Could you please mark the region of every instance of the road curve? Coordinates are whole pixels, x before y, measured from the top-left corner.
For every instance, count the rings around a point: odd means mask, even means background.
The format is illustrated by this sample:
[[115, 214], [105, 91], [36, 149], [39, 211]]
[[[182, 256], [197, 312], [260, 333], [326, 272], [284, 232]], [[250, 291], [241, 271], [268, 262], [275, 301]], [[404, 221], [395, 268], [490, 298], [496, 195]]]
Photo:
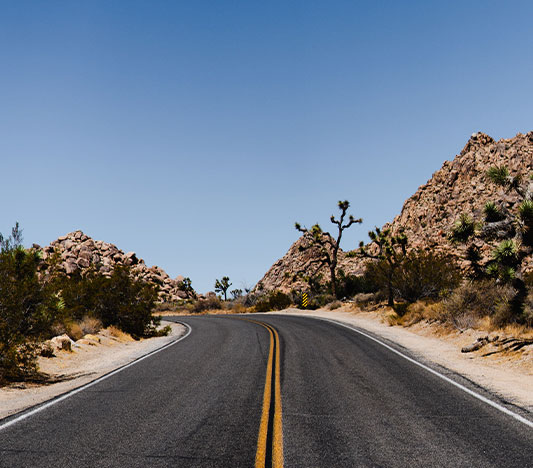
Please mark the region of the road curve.
[[[217, 316], [171, 318], [189, 324], [193, 330], [188, 338], [46, 409], [0, 431], [0, 467], [226, 467], [256, 467], [261, 427], [267, 425], [265, 438], [269, 447], [265, 466], [273, 465], [276, 449], [275, 425], [282, 427], [282, 466], [289, 467], [511, 467], [533, 467], [533, 430], [525, 425], [395, 354], [368, 338], [335, 324], [303, 317], [258, 314], [240, 318]], [[271, 400], [265, 404], [270, 371]], [[279, 390], [279, 409], [276, 405], [276, 384]]]

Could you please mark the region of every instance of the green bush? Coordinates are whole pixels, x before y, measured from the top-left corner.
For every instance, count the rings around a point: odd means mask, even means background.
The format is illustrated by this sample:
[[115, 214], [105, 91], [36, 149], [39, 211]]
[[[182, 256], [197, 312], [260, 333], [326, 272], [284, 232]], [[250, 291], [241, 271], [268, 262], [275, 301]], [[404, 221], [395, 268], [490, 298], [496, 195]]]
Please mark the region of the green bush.
[[116, 266], [109, 278], [98, 278], [98, 282], [102, 285], [102, 290], [95, 295], [95, 316], [101, 320], [104, 326], [114, 325], [136, 338], [150, 336], [156, 334], [156, 328], [160, 323], [160, 317], [152, 316], [152, 312], [158, 297], [158, 288], [152, 284], [133, 278], [129, 266]]
[[117, 327], [136, 338], [154, 335], [156, 327], [160, 324], [160, 318], [152, 315], [157, 299], [157, 287], [153, 285], [134, 278], [129, 267], [125, 266], [116, 266], [109, 278], [93, 270], [89, 270], [83, 275], [77, 274], [70, 277], [60, 274], [50, 282], [56, 290], [64, 305], [62, 319], [66, 324], [70, 321], [81, 321], [86, 315], [100, 320], [104, 327], [112, 325]]
[[192, 309], [192, 313], [201, 313], [208, 310], [215, 310], [222, 309], [223, 305], [221, 299], [216, 296], [210, 296], [205, 299], [201, 299], [194, 302]]
[[282, 310], [287, 308], [291, 306], [293, 302], [290, 296], [280, 291], [274, 291], [270, 293], [259, 298], [258, 299], [255, 304], [255, 308], [256, 312], [266, 312], [274, 310]]
[[460, 272], [454, 261], [448, 257], [424, 251], [412, 251], [404, 257], [396, 270], [392, 283], [395, 296], [408, 302], [413, 303], [420, 299], [437, 298], [444, 292], [448, 292], [454, 289], [460, 284], [461, 278]]
[[364, 275], [350, 275], [352, 274], [345, 275], [343, 271], [339, 270], [337, 281], [337, 286], [338, 296], [341, 298], [349, 298], [361, 293], [368, 293], [376, 291], [374, 284]]
[[60, 300], [52, 293], [48, 287], [39, 281], [37, 273], [41, 259], [38, 251], [32, 250], [27, 251], [21, 246], [22, 236], [17, 224], [13, 230], [11, 236], [6, 239], [0, 234], [0, 380], [27, 378], [36, 371], [35, 357], [35, 346], [37, 342], [50, 336], [52, 327], [60, 311], [61, 305]]

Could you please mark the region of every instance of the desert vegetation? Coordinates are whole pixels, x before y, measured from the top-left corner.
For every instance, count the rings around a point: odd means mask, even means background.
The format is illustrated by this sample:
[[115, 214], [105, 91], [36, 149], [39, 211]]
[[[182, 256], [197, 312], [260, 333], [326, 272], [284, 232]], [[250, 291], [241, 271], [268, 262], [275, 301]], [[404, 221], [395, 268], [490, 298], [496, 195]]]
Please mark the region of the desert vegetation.
[[[422, 318], [447, 324], [460, 330], [482, 322], [492, 327], [505, 327], [511, 325], [533, 327], [533, 273], [526, 268], [533, 252], [533, 176], [513, 173], [504, 165], [488, 167], [484, 178], [488, 187], [493, 187], [494, 199], [470, 213], [460, 213], [447, 233], [449, 249], [434, 250], [429, 246], [413, 245], [401, 226], [377, 228], [369, 232], [369, 243], [361, 242], [359, 248], [347, 253], [346, 257], [358, 259], [364, 270], [357, 274], [347, 274], [338, 266], [337, 257], [342, 230], [350, 226], [342, 224], [349, 202], [338, 202], [342, 212], [339, 224], [332, 216], [332, 221], [340, 227], [337, 241], [317, 225], [308, 230], [297, 224], [296, 228], [311, 241], [298, 250], [320, 247], [316, 259], [305, 264], [305, 270], [297, 274], [306, 281], [304, 289], [309, 295], [309, 308], [315, 308], [330, 304], [328, 308], [337, 308], [341, 299], [367, 305], [385, 303], [396, 311], [397, 323], [410, 324]], [[517, 198], [515, 203], [497, 199], [498, 186]], [[272, 290], [259, 302], [262, 309], [276, 292]], [[292, 300], [292, 304], [298, 306], [298, 293], [293, 291], [288, 295]], [[433, 233], [428, 233], [428, 238], [434, 238]], [[351, 222], [361, 222], [350, 217]], [[424, 306], [427, 313], [421, 313]], [[324, 271], [329, 273], [325, 279]]]
[[160, 318], [151, 314], [157, 299], [157, 287], [134, 278], [127, 266], [117, 266], [108, 277], [90, 268], [83, 274], [68, 275], [54, 267], [54, 258], [44, 274], [42, 266], [43, 260], [38, 248], [25, 249], [22, 244], [22, 231], [17, 223], [8, 237], [0, 236], [0, 382], [19, 379], [27, 379], [36, 375], [36, 358], [42, 342], [58, 334], [67, 333], [75, 340], [87, 333], [93, 333], [102, 327], [114, 326], [136, 338], [151, 336], [167, 332], [155, 330], [160, 323]]

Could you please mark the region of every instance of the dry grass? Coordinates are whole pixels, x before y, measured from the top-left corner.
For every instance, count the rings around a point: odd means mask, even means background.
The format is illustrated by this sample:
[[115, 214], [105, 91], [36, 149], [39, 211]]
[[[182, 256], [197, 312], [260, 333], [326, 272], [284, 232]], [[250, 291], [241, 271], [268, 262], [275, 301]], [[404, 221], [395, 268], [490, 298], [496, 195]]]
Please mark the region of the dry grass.
[[220, 302], [218, 307], [210, 308], [203, 308], [203, 306], [195, 306], [195, 304], [188, 304], [178, 309], [170, 309], [166, 310], [162, 308], [153, 314], [155, 315], [162, 316], [176, 316], [199, 315], [205, 315], [209, 314], [213, 315], [236, 314], [252, 313], [255, 312], [254, 307], [248, 307], [239, 302], [231, 302]]
[[132, 341], [136, 341], [129, 334], [124, 332], [118, 328], [114, 326], [110, 326], [105, 329], [109, 334], [111, 336], [119, 341], [125, 342]]
[[332, 302], [327, 306], [328, 311], [329, 310], [335, 310], [341, 307], [343, 304], [341, 301], [337, 300]]
[[512, 337], [520, 339], [533, 339], [533, 328], [527, 326], [514, 323], [500, 326], [494, 318], [487, 315], [479, 315], [479, 311], [473, 311], [465, 309], [450, 316], [445, 302], [434, 302], [428, 303], [420, 301], [410, 305], [403, 316], [399, 316], [394, 310], [388, 307], [384, 309], [383, 316], [385, 323], [391, 326], [396, 326], [411, 327], [421, 322], [432, 325], [436, 335], [445, 335], [458, 330], [461, 333], [467, 330], [476, 330], [508, 337]]
[[82, 338], [85, 334], [81, 326], [76, 322], [70, 322], [72, 323], [67, 323], [65, 327], [66, 328], [66, 332], [71, 339], [75, 341], [76, 341]]
[[79, 325], [83, 331], [84, 335], [87, 334], [95, 334], [99, 332], [102, 328], [102, 322], [98, 319], [88, 316], [84, 316], [82, 320], [79, 323]]
[[251, 308], [247, 307], [240, 303], [237, 303], [233, 305], [233, 307], [228, 311], [229, 313], [240, 314], [247, 313], [251, 312]]

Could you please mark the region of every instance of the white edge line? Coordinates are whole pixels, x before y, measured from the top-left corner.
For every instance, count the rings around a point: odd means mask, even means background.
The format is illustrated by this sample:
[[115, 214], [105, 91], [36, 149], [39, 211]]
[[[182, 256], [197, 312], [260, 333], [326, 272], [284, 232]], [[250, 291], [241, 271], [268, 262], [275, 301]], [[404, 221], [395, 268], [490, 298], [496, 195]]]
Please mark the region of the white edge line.
[[173, 322], [183, 324], [188, 330], [186, 334], [171, 342], [157, 349], [152, 351], [145, 355], [94, 380], [70, 391], [56, 398], [14, 418], [3, 424], [0, 424], [0, 431], [9, 427], [46, 409], [88, 388], [93, 386], [122, 371], [160, 352], [176, 344], [189, 336], [192, 331], [191, 325], [181, 322]]
[[404, 354], [376, 338], [360, 330], [342, 322], [322, 317], [301, 315], [303, 316], [333, 323], [351, 330], [360, 334], [377, 343], [403, 358], [440, 378], [470, 395], [485, 403], [510, 416], [520, 422], [533, 429], [533, 422], [497, 403], [462, 385], [431, 368]]

